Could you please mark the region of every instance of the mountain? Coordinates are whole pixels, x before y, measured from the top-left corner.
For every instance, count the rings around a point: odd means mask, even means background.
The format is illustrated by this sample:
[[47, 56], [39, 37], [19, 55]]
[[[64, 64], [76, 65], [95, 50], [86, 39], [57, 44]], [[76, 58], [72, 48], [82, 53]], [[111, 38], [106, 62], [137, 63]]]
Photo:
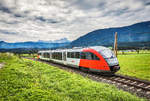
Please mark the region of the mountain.
[[40, 40], [37, 42], [50, 43], [70, 43], [70, 42], [67, 38], [63, 38], [61, 39], [52, 41], [50, 40], [51, 41], [46, 41]]
[[34, 49], [35, 48], [39, 49], [46, 48], [56, 48], [65, 46], [70, 44], [70, 41], [65, 38], [63, 39], [52, 41], [47, 42], [49, 41], [40, 41], [34, 42], [30, 41], [24, 42], [8, 43], [3, 41], [0, 41], [0, 49], [10, 49], [25, 48], [30, 48]]
[[63, 39], [53, 41], [53, 43], [69, 43], [70, 41], [66, 38], [61, 38]]
[[107, 46], [113, 46], [114, 40], [114, 36], [116, 31], [118, 34], [118, 46], [121, 47], [128, 47], [132, 46], [137, 47], [142, 47], [147, 46], [145, 47], [150, 47], [150, 21], [146, 21], [146, 22], [137, 23], [129, 26], [120, 27], [112, 28], [99, 29], [88, 33], [86, 35], [82, 36], [76, 40], [72, 41], [72, 44], [71, 42], [70, 47], [88, 46], [100, 45]]

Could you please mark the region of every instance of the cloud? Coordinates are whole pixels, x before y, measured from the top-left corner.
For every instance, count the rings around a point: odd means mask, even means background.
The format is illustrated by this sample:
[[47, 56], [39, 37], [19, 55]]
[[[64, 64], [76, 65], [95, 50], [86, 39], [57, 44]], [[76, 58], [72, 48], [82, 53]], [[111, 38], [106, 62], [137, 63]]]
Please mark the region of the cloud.
[[10, 9], [6, 7], [2, 4], [0, 2], [0, 11], [4, 12], [5, 13], [12, 13]]
[[129, 25], [139, 22], [144, 21], [150, 20], [149, 16], [150, 16], [149, 10], [150, 11], [149, 1], [147, 0], [123, 0], [125, 1], [119, 0], [91, 0], [36, 0], [1, 0], [0, 3], [0, 37], [5, 41], [11, 42], [20, 41], [26, 41], [49, 40], [54, 40], [62, 38], [67, 38], [70, 40], [74, 40], [83, 35], [87, 34], [87, 33], [97, 29], [107, 28], [112, 27], [117, 27]]
[[0, 29], [0, 33], [7, 34], [17, 34], [17, 32], [7, 31], [9, 30], [4, 30]]
[[39, 21], [43, 22], [47, 23], [45, 22], [50, 23], [55, 23], [53, 24], [58, 23], [62, 22], [61, 21], [57, 21], [57, 19], [47, 19], [41, 16], [37, 16], [39, 17], [35, 17], [35, 20], [39, 20]]
[[146, 6], [149, 6], [150, 4], [150, 2], [145, 3]]
[[15, 24], [18, 24], [20, 22], [16, 21], [10, 21], [0, 20], [1, 25], [2, 24], [6, 24], [10, 25], [13, 24], [11, 25]]

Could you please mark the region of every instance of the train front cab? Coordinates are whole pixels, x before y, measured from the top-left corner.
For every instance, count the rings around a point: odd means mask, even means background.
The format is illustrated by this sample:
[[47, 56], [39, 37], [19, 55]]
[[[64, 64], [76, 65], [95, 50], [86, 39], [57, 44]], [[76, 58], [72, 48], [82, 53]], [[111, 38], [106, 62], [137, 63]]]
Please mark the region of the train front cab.
[[[103, 55], [102, 55], [97, 51], [93, 49], [84, 49], [81, 55], [81, 58], [79, 66], [81, 67], [88, 68], [90, 71], [104, 73], [114, 73], [118, 70], [116, 68], [116, 70], [111, 68], [113, 68], [113, 66], [109, 66], [108, 62], [106, 60]], [[89, 59], [87, 55], [87, 54], [91, 56], [90, 58], [92, 59]], [[87, 58], [84, 58], [84, 54], [86, 54]]]

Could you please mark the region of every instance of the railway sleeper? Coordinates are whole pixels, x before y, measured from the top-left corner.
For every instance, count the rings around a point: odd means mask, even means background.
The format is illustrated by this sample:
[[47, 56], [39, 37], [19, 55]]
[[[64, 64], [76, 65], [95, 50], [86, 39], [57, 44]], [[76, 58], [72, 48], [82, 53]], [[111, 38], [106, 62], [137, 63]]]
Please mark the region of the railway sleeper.
[[144, 88], [150, 88], [150, 85], [149, 85]]

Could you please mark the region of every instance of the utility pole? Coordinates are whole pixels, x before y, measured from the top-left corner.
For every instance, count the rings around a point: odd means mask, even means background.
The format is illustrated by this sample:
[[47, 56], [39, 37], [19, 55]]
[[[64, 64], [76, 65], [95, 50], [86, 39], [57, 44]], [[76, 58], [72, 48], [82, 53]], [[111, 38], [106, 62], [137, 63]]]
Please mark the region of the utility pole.
[[115, 32], [115, 36], [114, 45], [114, 53], [117, 58], [117, 32]]

